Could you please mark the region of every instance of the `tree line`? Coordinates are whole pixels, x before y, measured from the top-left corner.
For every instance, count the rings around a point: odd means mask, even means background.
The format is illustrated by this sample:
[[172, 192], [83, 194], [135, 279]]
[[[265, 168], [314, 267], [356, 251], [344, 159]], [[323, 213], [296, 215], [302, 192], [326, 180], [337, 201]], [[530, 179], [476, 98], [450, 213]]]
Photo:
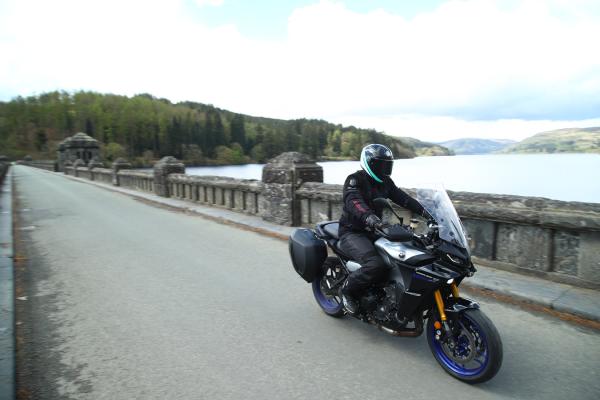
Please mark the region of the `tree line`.
[[36, 158], [54, 158], [57, 145], [67, 137], [79, 132], [84, 132], [100, 141], [104, 158], [110, 161], [118, 157], [127, 157], [138, 165], [149, 164], [155, 159], [169, 154], [192, 164], [235, 164], [265, 161], [285, 151], [299, 151], [317, 159], [357, 159], [365, 143], [381, 143], [390, 146], [397, 157], [415, 157], [415, 147], [404, 141], [373, 130], [333, 124], [322, 120], [282, 120], [248, 116], [220, 109], [210, 105], [192, 102], [175, 103], [147, 94], [140, 94], [132, 97], [83, 91], [73, 93], [56, 91], [28, 97], [18, 97], [8, 102], [0, 102], [0, 152], [14, 159], [30, 154]]

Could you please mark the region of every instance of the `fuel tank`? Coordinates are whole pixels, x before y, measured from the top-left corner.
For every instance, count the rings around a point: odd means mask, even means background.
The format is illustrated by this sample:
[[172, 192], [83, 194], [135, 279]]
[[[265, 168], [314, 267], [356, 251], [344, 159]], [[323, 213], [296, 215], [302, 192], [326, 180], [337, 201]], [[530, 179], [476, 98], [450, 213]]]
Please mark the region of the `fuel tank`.
[[416, 247], [409, 242], [393, 242], [384, 238], [379, 238], [375, 243], [376, 248], [380, 254], [390, 265], [393, 264], [390, 260], [395, 260], [411, 266], [421, 266], [433, 262], [436, 258], [436, 257]]

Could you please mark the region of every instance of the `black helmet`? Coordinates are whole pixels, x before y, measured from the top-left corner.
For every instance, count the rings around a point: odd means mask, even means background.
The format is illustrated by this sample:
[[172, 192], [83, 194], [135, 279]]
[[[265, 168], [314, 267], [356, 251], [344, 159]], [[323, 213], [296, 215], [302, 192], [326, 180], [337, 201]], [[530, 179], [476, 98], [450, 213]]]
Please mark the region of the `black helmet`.
[[370, 176], [379, 183], [383, 182], [383, 176], [390, 176], [392, 172], [393, 162], [393, 155], [391, 150], [386, 146], [379, 144], [369, 144], [363, 148], [361, 152], [360, 163], [361, 167]]

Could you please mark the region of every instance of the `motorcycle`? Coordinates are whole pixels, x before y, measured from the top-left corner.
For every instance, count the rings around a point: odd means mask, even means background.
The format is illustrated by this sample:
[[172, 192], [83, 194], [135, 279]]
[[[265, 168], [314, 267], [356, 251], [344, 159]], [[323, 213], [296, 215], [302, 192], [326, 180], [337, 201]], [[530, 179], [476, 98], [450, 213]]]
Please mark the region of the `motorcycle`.
[[[389, 200], [380, 198], [373, 201], [374, 206], [391, 212], [400, 222], [373, 231], [375, 249], [389, 267], [389, 276], [385, 283], [372, 286], [359, 300], [359, 312], [354, 316], [392, 335], [402, 337], [419, 337], [425, 330], [430, 351], [441, 367], [453, 377], [471, 384], [484, 382], [494, 377], [501, 367], [503, 355], [501, 338], [494, 324], [481, 310], [478, 303], [460, 295], [459, 287], [464, 278], [473, 276], [476, 270], [472, 263], [466, 233], [456, 211], [445, 190], [440, 187], [417, 189], [416, 198], [432, 217], [425, 229], [419, 229], [420, 221], [412, 219], [409, 226], [403, 225], [403, 220], [394, 210]], [[340, 290], [350, 273], [360, 268], [360, 264], [348, 257], [338, 246], [338, 221], [325, 221], [317, 224], [315, 229], [296, 229], [289, 238], [289, 247], [292, 263], [297, 273], [311, 284], [316, 302], [328, 316], [343, 317], [346, 313], [341, 300]], [[334, 255], [328, 257], [327, 246]]]

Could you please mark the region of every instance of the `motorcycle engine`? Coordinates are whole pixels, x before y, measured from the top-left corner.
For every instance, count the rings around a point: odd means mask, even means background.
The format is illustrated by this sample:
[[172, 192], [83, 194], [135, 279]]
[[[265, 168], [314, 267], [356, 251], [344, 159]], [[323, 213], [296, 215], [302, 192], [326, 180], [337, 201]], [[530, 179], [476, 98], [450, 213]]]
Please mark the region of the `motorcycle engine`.
[[372, 315], [374, 319], [383, 324], [389, 325], [391, 323], [395, 325], [399, 324], [403, 325], [406, 321], [400, 321], [397, 316], [397, 293], [404, 290], [401, 284], [392, 283], [380, 290], [376, 305], [372, 310]]

